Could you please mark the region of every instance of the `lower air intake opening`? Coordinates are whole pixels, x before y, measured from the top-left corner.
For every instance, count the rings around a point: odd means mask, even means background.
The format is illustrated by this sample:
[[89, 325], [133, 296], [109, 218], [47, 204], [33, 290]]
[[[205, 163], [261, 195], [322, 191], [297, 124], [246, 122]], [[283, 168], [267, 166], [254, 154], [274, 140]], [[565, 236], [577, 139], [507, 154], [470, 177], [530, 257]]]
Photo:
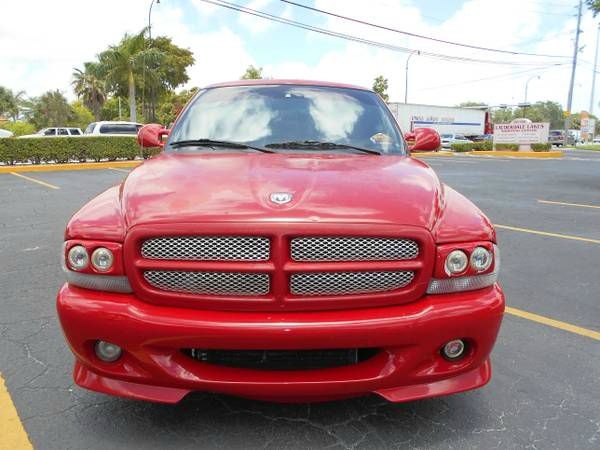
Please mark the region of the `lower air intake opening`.
[[304, 350], [231, 350], [197, 349], [184, 349], [183, 353], [199, 361], [212, 364], [235, 368], [241, 368], [261, 370], [313, 370], [346, 366], [360, 363], [372, 357], [377, 353], [379, 349], [367, 348], [353, 348], [351, 349], [326, 349]]

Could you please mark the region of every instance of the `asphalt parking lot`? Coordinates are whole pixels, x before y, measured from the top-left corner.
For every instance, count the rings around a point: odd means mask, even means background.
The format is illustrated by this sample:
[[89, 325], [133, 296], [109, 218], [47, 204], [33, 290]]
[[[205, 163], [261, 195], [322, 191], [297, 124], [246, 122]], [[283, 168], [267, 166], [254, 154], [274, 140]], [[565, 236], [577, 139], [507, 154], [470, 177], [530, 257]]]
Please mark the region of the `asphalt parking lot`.
[[[474, 157], [465, 156], [425, 158], [446, 183], [468, 196], [497, 224], [502, 258], [501, 280], [509, 307], [492, 358], [494, 374], [491, 383], [483, 389], [447, 397], [394, 405], [375, 396], [320, 404], [280, 405], [202, 393], [193, 394], [174, 407], [115, 398], [82, 390], [72, 384], [72, 356], [65, 343], [55, 314], [54, 297], [63, 280], [58, 257], [66, 221], [84, 202], [125, 177], [127, 169], [26, 173], [21, 176], [0, 173], [0, 285], [2, 289], [0, 312], [0, 373], [11, 397], [0, 395], [0, 410], [12, 399], [30, 442], [37, 449], [76, 449], [139, 448], [302, 449], [421, 448], [432, 449], [503, 448], [576, 449], [600, 448], [600, 222], [600, 152], [570, 151], [565, 158], [545, 160]], [[13, 432], [0, 412], [0, 449]]]

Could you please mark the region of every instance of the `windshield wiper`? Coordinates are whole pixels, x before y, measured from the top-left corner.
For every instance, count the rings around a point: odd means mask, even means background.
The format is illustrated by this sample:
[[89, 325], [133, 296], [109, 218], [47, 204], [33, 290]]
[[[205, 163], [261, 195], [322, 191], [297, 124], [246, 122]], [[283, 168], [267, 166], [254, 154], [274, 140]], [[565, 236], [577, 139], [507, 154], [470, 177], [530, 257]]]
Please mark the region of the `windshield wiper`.
[[259, 147], [237, 142], [230, 141], [226, 141], [207, 139], [194, 139], [192, 140], [186, 140], [178, 141], [170, 143], [170, 147], [176, 148], [185, 147], [201, 146], [208, 147], [218, 147], [236, 149], [250, 149], [266, 153], [276, 153], [273, 151], [265, 148]]
[[317, 150], [326, 150], [349, 149], [357, 150], [365, 153], [381, 155], [382, 153], [376, 150], [347, 144], [341, 144], [337, 143], [307, 140], [305, 141], [294, 141], [278, 143], [271, 143], [264, 146], [270, 148], [294, 149]]

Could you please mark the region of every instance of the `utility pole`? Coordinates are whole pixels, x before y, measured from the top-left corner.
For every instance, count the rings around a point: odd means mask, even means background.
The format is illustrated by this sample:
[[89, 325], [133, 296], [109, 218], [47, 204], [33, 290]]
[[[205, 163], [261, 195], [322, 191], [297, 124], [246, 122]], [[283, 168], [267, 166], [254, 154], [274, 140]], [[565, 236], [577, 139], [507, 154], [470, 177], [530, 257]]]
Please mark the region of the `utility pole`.
[[566, 113], [567, 111], [567, 116], [565, 119], [564, 129], [565, 133], [565, 146], [567, 145], [568, 131], [570, 123], [570, 116], [572, 107], [572, 103], [574, 84], [576, 70], [578, 51], [579, 53], [579, 39], [581, 31], [580, 27], [581, 23], [582, 11], [582, 0], [579, 0], [578, 7], [578, 13], [576, 33], [573, 55], [571, 76], [568, 95]]
[[591, 91], [590, 100], [589, 113], [593, 115], [594, 106], [595, 84], [596, 80], [596, 76], [598, 57], [598, 50], [600, 38], [600, 23], [598, 26], [596, 40], [595, 55], [594, 59], [593, 74]]

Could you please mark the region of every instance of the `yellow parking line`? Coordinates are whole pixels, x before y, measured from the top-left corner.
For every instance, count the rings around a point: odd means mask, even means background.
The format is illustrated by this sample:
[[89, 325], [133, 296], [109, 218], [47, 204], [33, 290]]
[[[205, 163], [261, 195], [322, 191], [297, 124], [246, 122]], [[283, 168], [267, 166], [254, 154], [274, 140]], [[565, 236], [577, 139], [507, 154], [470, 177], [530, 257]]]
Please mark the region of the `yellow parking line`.
[[41, 185], [52, 189], [59, 189], [61, 188], [57, 186], [37, 179], [14, 172], [9, 172], [13, 175], [27, 180]]
[[505, 311], [507, 313], [536, 322], [577, 334], [591, 338], [596, 340], [600, 340], [600, 332], [595, 331], [570, 324], [521, 310], [506, 306]]
[[34, 449], [29, 440], [26, 432], [20, 420], [9, 393], [5, 385], [4, 380], [0, 373], [0, 449], [22, 450], [27, 449]]
[[544, 236], [560, 238], [580, 241], [593, 243], [596, 244], [600, 244], [600, 239], [594, 239], [577, 236], [561, 234], [547, 232], [525, 228], [516, 227], [497, 224], [493, 224], [497, 228], [504, 229], [513, 231], [517, 231], [527, 233], [540, 235]]
[[556, 205], [569, 206], [578, 207], [589, 208], [600, 209], [600, 206], [598, 205], [581, 204], [575, 203], [560, 202], [556, 201], [540, 200], [538, 198], [537, 202], [539, 203]]

